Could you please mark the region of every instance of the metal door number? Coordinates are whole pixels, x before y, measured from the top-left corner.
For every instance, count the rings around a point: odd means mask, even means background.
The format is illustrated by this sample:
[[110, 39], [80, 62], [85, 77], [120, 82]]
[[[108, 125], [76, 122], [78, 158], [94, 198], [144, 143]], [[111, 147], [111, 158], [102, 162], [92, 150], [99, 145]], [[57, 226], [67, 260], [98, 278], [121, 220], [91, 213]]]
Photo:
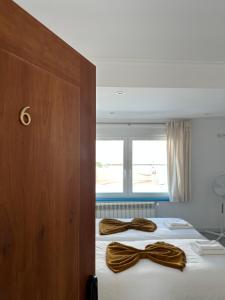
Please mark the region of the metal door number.
[[20, 122], [25, 126], [26, 126], [30, 125], [31, 121], [31, 117], [29, 113], [26, 111], [31, 108], [28, 106], [26, 107], [25, 107], [21, 110], [20, 115]]

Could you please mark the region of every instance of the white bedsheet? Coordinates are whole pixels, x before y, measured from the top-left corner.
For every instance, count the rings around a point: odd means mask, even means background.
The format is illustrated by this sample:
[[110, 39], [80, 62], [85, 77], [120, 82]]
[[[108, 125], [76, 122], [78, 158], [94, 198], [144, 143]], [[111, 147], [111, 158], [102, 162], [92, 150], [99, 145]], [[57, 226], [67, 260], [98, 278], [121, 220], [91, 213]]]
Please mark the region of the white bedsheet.
[[[187, 258], [187, 262], [186, 267], [183, 272], [178, 270], [163, 266], [146, 259], [142, 259], [134, 266], [120, 273], [115, 274], [108, 268], [105, 262], [105, 253], [108, 242], [97, 241], [96, 246], [96, 265], [98, 281], [99, 300], [225, 300], [225, 255], [198, 256], [193, 250], [189, 244], [195, 240], [179, 240], [163, 240], [179, 247], [185, 251]], [[144, 241], [122, 242], [128, 245], [142, 249], [147, 245], [157, 241], [149, 240], [151, 241]]]
[[[169, 239], [205, 239], [198, 231], [193, 228], [183, 229], [169, 229], [166, 224], [174, 222], [177, 220], [183, 220], [176, 218], [151, 218], [151, 220], [157, 224], [157, 230], [153, 232], [146, 232], [135, 230], [130, 229], [124, 232], [108, 235], [99, 235], [99, 223], [101, 219], [96, 219], [96, 241], [123, 241], [148, 240], [152, 239], [156, 240]], [[129, 221], [132, 219], [118, 219], [124, 221]]]

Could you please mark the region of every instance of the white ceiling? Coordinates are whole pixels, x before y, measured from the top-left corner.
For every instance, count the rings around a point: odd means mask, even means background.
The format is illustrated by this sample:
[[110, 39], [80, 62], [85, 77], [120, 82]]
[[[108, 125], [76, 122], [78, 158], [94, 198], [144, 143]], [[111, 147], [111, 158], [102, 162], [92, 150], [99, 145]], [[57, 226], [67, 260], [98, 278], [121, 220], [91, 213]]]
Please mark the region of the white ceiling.
[[[177, 118], [188, 118], [211, 117], [216, 117], [225, 116], [225, 90], [186, 89], [179, 89], [135, 88], [130, 88], [118, 89], [107, 87], [97, 88], [97, 117], [98, 121], [110, 121], [114, 122], [118, 121], [137, 122], [147, 122], [150, 120], [165, 120]], [[126, 94], [116, 96], [115, 91], [122, 91]]]
[[112, 0], [17, 0], [15, 1], [25, 8], [70, 44], [89, 58], [98, 59], [146, 59], [156, 61], [166, 61], [170, 60], [216, 62], [221, 61], [225, 62], [225, 0], [219, 0]]
[[[163, 119], [183, 117], [194, 117], [225, 116], [225, 0], [96, 0], [17, 0], [15, 1], [68, 43], [95, 63], [97, 67], [97, 120], [130, 121], [146, 121], [150, 119]], [[116, 90], [125, 90], [127, 95], [119, 96], [113, 95]]]

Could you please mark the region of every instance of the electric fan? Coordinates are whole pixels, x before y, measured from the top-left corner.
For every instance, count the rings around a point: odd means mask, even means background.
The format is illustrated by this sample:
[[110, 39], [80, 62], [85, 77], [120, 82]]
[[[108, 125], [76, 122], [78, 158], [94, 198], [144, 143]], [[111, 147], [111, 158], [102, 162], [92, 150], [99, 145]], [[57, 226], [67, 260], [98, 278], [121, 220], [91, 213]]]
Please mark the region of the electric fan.
[[218, 198], [221, 202], [220, 222], [220, 227], [221, 225], [220, 232], [221, 233], [209, 231], [207, 232], [217, 236], [217, 239], [215, 240], [219, 240], [225, 237], [224, 224], [224, 212], [225, 194], [225, 175], [219, 175], [221, 176], [217, 176], [214, 181], [212, 187], [214, 192], [218, 197]]

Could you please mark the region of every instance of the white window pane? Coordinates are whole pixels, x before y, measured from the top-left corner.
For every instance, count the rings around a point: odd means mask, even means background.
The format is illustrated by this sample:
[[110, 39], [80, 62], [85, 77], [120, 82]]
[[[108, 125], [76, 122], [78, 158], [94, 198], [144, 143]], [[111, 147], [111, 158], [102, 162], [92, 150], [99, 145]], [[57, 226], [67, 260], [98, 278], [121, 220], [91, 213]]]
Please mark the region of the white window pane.
[[96, 143], [96, 193], [123, 193], [123, 154], [124, 142], [120, 140], [97, 140]]
[[166, 142], [167, 141], [161, 140], [140, 140], [136, 141], [133, 141], [133, 164], [154, 164], [156, 163], [165, 164], [167, 163]]
[[167, 179], [167, 162], [166, 145], [166, 141], [148, 141], [133, 141], [132, 146], [132, 192], [137, 193], [161, 193], [168, 192]]

